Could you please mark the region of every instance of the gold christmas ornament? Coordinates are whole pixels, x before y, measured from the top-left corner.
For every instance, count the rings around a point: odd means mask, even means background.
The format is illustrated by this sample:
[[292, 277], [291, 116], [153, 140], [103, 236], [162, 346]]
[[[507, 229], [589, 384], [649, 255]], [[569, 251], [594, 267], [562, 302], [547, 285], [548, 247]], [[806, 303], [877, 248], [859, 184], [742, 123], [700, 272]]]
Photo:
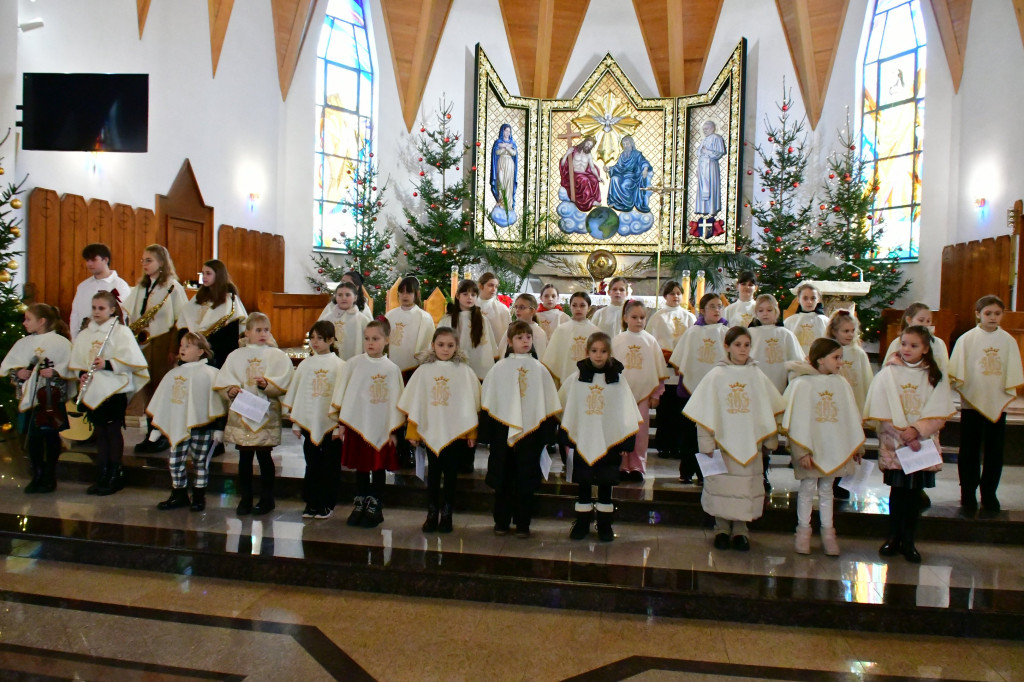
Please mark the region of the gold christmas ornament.
[[5, 169], [1, 167], [0, 168], [0, 175], [3, 175], [5, 173]]
[[17, 262], [18, 261], [12, 260], [7, 263], [7, 269], [12, 270], [17, 270], [19, 266]]
[[13, 198], [10, 202], [11, 207], [15, 209], [21, 209], [24, 203], [18, 198]]
[[15, 226], [10, 229], [11, 234], [15, 237], [20, 237], [21, 235], [21, 229]]
[[28, 308], [28, 306], [24, 303], [20, 303], [16, 308], [17, 312], [22, 313], [26, 312]]
[[9, 432], [11, 431], [13, 427], [12, 423], [8, 422], [7, 422], [0, 426], [0, 430], [1, 430], [5, 433]]
[[6, 283], [11, 281], [11, 275], [6, 271], [0, 271], [0, 283]]

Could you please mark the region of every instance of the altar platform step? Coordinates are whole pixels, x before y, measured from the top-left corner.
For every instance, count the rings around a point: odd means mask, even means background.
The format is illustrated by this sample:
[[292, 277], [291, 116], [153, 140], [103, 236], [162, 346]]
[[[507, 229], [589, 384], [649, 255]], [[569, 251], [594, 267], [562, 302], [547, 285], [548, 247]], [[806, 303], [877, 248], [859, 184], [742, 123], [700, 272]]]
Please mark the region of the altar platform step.
[[[921, 539], [1001, 545], [1010, 544], [1024, 545], [1024, 467], [1006, 467], [999, 493], [1004, 510], [996, 514], [979, 513], [967, 516], [960, 511], [956, 464], [939, 473], [937, 487], [928, 491], [934, 505], [924, 513], [919, 530]], [[678, 482], [678, 462], [649, 455], [647, 480], [642, 483], [623, 483], [614, 489], [618, 518], [627, 522], [649, 525], [703, 529], [711, 522], [700, 505], [701, 487]], [[882, 539], [887, 532], [888, 490], [876, 470], [864, 489], [836, 507], [836, 528], [842, 536]], [[751, 526], [759, 531], [791, 533], [796, 524], [796, 492], [798, 486], [788, 465], [788, 457], [773, 457], [770, 476], [774, 487], [763, 516]], [[299, 442], [286, 431], [284, 444], [274, 449], [279, 499], [301, 500], [304, 463]], [[552, 473], [536, 497], [536, 516], [543, 519], [572, 519], [577, 487], [560, 479], [561, 464], [556, 458]], [[126, 485], [166, 492], [170, 486], [166, 453], [155, 455], [125, 455]], [[488, 451], [478, 447], [474, 473], [459, 476], [458, 510], [487, 513], [493, 508], [493, 492], [483, 481]], [[389, 474], [387, 504], [398, 507], [426, 509], [426, 485], [410, 469]], [[231, 445], [224, 456], [212, 459], [209, 492], [234, 494], [237, 483], [237, 455]], [[76, 451], [63, 454], [58, 472], [61, 481], [92, 482], [96, 474], [91, 456]], [[341, 506], [347, 505], [354, 489], [354, 473], [342, 472]], [[141, 438], [141, 432], [130, 432], [126, 452]]]
[[23, 477], [11, 474], [11, 457], [0, 468], [0, 552], [8, 556], [270, 583], [559, 608], [778, 625], [1021, 640], [1024, 636], [1024, 550], [1019, 546], [920, 541], [925, 563], [913, 566], [900, 557], [885, 560], [877, 555], [878, 540], [840, 535], [841, 557], [823, 557], [816, 536], [813, 555], [799, 556], [792, 552], [792, 534], [754, 530], [749, 553], [711, 549], [711, 532], [702, 528], [617, 521], [615, 542], [570, 541], [568, 520], [543, 517], [535, 520], [530, 539], [494, 536], [489, 513], [457, 512], [452, 535], [422, 534], [422, 509], [388, 506], [383, 526], [370, 530], [346, 527], [343, 506], [328, 520], [303, 520], [298, 500], [281, 500], [277, 509], [265, 517], [235, 517], [235, 495], [210, 495], [206, 512], [158, 512], [154, 507], [167, 491], [132, 487], [108, 497], [87, 496], [84, 484], [64, 482], [56, 495], [20, 495]]

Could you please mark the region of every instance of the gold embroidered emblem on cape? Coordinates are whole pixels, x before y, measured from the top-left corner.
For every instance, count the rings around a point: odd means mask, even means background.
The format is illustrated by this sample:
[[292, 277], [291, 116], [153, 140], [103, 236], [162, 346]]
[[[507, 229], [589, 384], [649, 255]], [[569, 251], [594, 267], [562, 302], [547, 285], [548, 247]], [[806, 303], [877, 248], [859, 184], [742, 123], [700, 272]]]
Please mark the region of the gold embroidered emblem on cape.
[[77, 373], [69, 369], [72, 347], [71, 342], [53, 331], [26, 336], [16, 341], [0, 365], [0, 374], [6, 375], [11, 371], [32, 367], [30, 378], [21, 384], [22, 389], [19, 404], [19, 412], [26, 412], [35, 405], [37, 396], [36, 389], [43, 387], [46, 380], [38, 375], [44, 359], [51, 361], [56, 375], [66, 381], [68, 388], [68, 396], [73, 398], [77, 384]]
[[287, 393], [281, 399], [282, 405], [286, 408], [293, 423], [309, 432], [311, 441], [318, 446], [333, 430], [338, 422], [330, 416], [334, 390], [341, 372], [346, 363], [334, 353], [312, 355], [303, 360], [296, 369], [289, 385]]
[[784, 326], [794, 333], [805, 355], [815, 339], [825, 336], [828, 320], [826, 316], [813, 312], [798, 312], [785, 319]]
[[[294, 371], [290, 358], [282, 350], [264, 345], [250, 345], [238, 349], [230, 353], [219, 371], [215, 381], [214, 390], [223, 390], [235, 386], [254, 394], [270, 398], [266, 393], [258, 388], [255, 382], [257, 378], [263, 378], [281, 394], [285, 394], [290, 386]], [[267, 426], [275, 412], [274, 403], [280, 403], [279, 398], [271, 398], [272, 406], [259, 422], [229, 411], [229, 429], [233, 426], [236, 420], [251, 432], [256, 432]]]
[[212, 389], [219, 371], [203, 360], [172, 367], [158, 385], [145, 411], [150, 417], [152, 426], [162, 432], [174, 446], [189, 438], [191, 429], [211, 424], [226, 414], [227, 404], [221, 393]]
[[[559, 413], [561, 407], [554, 381], [546, 368], [530, 355], [512, 354], [499, 361], [484, 379], [481, 396], [481, 405], [494, 419], [508, 427], [507, 441], [510, 445], [537, 429], [546, 419]], [[512, 393], [512, 385], [517, 387], [516, 393]], [[518, 392], [518, 400], [514, 397]]]
[[586, 462], [592, 465], [606, 455], [609, 449], [633, 436], [638, 432], [642, 419], [636, 402], [625, 378], [621, 376], [617, 383], [607, 384], [603, 373], [595, 373], [592, 384], [578, 381], [578, 370], [567, 377], [558, 393], [563, 409], [561, 426], [576, 445], [577, 451]]
[[927, 369], [908, 367], [898, 360], [884, 367], [874, 378], [868, 391], [864, 411], [864, 423], [876, 425], [889, 420], [896, 429], [904, 429], [922, 420], [933, 419], [947, 419], [955, 413], [952, 397], [952, 391], [947, 381], [941, 381], [933, 388], [928, 380]]
[[404, 371], [417, 366], [416, 354], [429, 349], [433, 333], [435, 328], [433, 320], [429, 313], [416, 305], [408, 310], [397, 307], [387, 312], [385, 316], [391, 325], [391, 333], [389, 338], [388, 357]]
[[670, 374], [660, 344], [654, 336], [646, 331], [636, 332], [626, 331], [612, 339], [612, 355], [625, 365], [622, 376], [627, 382], [635, 399], [638, 403], [650, 397]]
[[692, 326], [680, 338], [668, 362], [678, 370], [687, 391], [692, 394], [705, 375], [709, 373], [716, 363], [725, 359], [724, 339], [728, 329], [722, 324]]
[[781, 428], [788, 438], [811, 453], [815, 468], [825, 477], [842, 468], [861, 448], [865, 440], [860, 413], [851, 386], [841, 376], [820, 374], [807, 363], [801, 363], [804, 367], [804, 373], [792, 380], [784, 395], [786, 410], [782, 420]]
[[949, 365], [949, 374], [954, 386], [968, 404], [993, 422], [997, 421], [1005, 408], [1015, 397], [1017, 388], [1024, 383], [1024, 375], [1018, 346], [1014, 337], [1003, 329], [987, 332], [978, 326], [966, 333], [957, 340]]
[[471, 367], [465, 362], [435, 361], [420, 364], [402, 393], [397, 408], [407, 415], [410, 422], [414, 423], [425, 445], [437, 454], [457, 438], [463, 438], [478, 425], [478, 413], [480, 409], [480, 383]]
[[576, 363], [586, 357], [586, 341], [594, 333], [600, 331], [598, 327], [588, 320], [581, 322], [570, 319], [556, 328], [541, 359], [556, 380], [563, 380], [576, 370]]
[[373, 358], [361, 353], [344, 364], [335, 383], [331, 407], [333, 418], [358, 434], [375, 449], [379, 450], [385, 446], [391, 433], [403, 424], [405, 417], [398, 409], [399, 401], [403, 394], [402, 370], [387, 357]]
[[[112, 370], [100, 369], [94, 372], [92, 381], [81, 401], [89, 408], [94, 409], [113, 394], [124, 393], [130, 397], [140, 390], [149, 380], [147, 362], [132, 333], [125, 325], [118, 323], [111, 334], [101, 357], [112, 364]], [[88, 327], [80, 332], [72, 346], [68, 369], [73, 372], [88, 371], [114, 320], [110, 319], [101, 326], [94, 321], [89, 323]]]

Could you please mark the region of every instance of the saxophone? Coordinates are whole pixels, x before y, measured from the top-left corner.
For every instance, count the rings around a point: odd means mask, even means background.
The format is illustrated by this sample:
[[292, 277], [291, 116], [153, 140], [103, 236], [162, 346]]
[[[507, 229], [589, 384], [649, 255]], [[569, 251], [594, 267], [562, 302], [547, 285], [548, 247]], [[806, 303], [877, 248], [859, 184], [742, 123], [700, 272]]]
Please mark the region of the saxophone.
[[[80, 408], [85, 395], [92, 382], [96, 370], [93, 362], [90, 367], [85, 379], [82, 384], [75, 404]], [[119, 318], [115, 316], [114, 321], [107, 333], [97, 353], [96, 358], [100, 358], [113, 332], [119, 321]]]
[[170, 297], [173, 287], [173, 283], [168, 288], [167, 293], [160, 303], [150, 308], [137, 319], [128, 324], [129, 328], [135, 336], [137, 343], [141, 346], [145, 345], [151, 337], [148, 330], [149, 325]]
[[210, 327], [206, 330], [201, 332], [204, 337], [208, 338], [223, 328], [234, 317], [236, 309], [236, 296], [232, 293], [232, 304], [229, 313], [219, 319]]

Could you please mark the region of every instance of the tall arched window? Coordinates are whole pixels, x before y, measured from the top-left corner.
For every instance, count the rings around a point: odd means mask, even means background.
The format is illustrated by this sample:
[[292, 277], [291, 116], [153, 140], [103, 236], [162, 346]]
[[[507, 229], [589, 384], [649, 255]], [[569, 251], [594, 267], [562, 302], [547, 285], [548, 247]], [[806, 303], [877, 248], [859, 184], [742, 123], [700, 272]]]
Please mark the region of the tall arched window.
[[343, 233], [353, 234], [353, 221], [347, 205], [352, 179], [358, 168], [369, 160], [372, 138], [374, 68], [367, 25], [365, 2], [361, 0], [329, 0], [318, 43], [316, 69], [316, 128], [314, 207], [315, 219], [313, 239], [314, 248], [330, 250], [340, 247]]
[[861, 129], [861, 153], [865, 163], [865, 177], [880, 187], [875, 203], [875, 223], [884, 230], [882, 242], [885, 248], [878, 256], [883, 258], [895, 256], [904, 261], [917, 261], [919, 253], [922, 151], [925, 83], [926, 40], [920, 0], [875, 0], [864, 57], [862, 77], [863, 87]]

